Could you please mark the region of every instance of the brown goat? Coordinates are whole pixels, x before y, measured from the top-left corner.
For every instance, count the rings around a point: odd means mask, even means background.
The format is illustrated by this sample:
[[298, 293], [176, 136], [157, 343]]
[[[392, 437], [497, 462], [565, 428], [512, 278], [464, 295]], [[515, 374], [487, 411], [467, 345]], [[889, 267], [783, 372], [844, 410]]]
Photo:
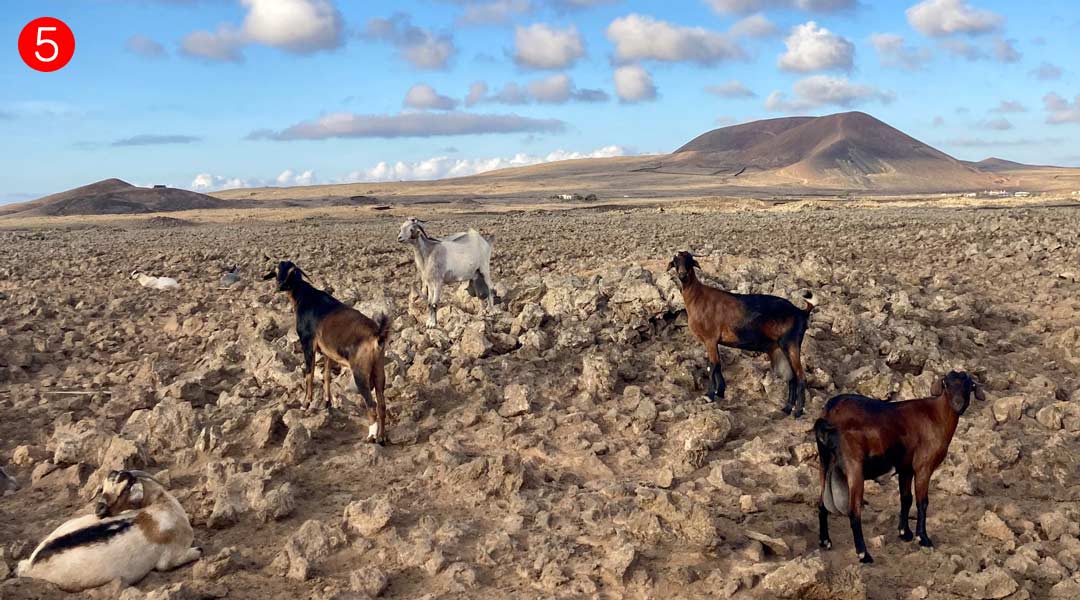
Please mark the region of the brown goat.
[[822, 489], [819, 505], [819, 540], [822, 548], [831, 548], [827, 519], [829, 513], [849, 516], [857, 554], [863, 563], [874, 562], [866, 548], [861, 525], [864, 480], [880, 478], [895, 469], [899, 477], [900, 512], [899, 517], [899, 537], [906, 542], [914, 539], [908, 523], [912, 499], [911, 487], [914, 480], [917, 515], [916, 531], [921, 546], [929, 547], [933, 545], [926, 531], [929, 483], [933, 473], [945, 458], [960, 417], [968, 407], [972, 395], [979, 400], [986, 400], [981, 386], [966, 373], [953, 371], [933, 384], [930, 397], [893, 403], [853, 394], [836, 396], [827, 402], [823, 416], [815, 422], [814, 429], [821, 465], [820, 478]]
[[[374, 320], [335, 299], [329, 294], [312, 286], [304, 279], [306, 274], [292, 262], [282, 261], [276, 268], [265, 275], [264, 280], [277, 279], [277, 290], [287, 292], [296, 312], [296, 328], [304, 354], [305, 364], [306, 402], [310, 407], [313, 397], [313, 371], [317, 351], [324, 355], [323, 400], [331, 407], [331, 364], [335, 363], [350, 369], [370, 419], [368, 441], [384, 444], [386, 440], [385, 427], [386, 405], [384, 395], [385, 384], [384, 355], [389, 332], [389, 317], [384, 314], [377, 315]], [[374, 404], [371, 395], [372, 389], [375, 393]]]
[[701, 267], [689, 252], [679, 252], [669, 264], [669, 269], [674, 269], [678, 277], [691, 331], [705, 346], [710, 364], [710, 382], [708, 395], [711, 400], [724, 397], [726, 385], [721, 369], [719, 351], [719, 345], [768, 354], [775, 373], [788, 383], [788, 396], [783, 411], [797, 418], [802, 415], [805, 402], [805, 374], [801, 359], [801, 346], [809, 321], [809, 316], [814, 307], [812, 294], [806, 298], [807, 309], [800, 309], [787, 300], [776, 296], [755, 294], [751, 295], [735, 294], [703, 284], [696, 276], [695, 269]]

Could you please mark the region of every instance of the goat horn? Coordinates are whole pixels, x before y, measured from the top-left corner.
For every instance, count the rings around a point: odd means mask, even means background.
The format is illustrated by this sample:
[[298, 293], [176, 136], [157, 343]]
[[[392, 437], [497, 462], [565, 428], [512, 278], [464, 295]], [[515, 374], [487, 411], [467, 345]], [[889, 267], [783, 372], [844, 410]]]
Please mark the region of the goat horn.
[[139, 479], [147, 479], [152, 481], [160, 486], [165, 487], [161, 482], [147, 472], [140, 470], [130, 470], [127, 472]]

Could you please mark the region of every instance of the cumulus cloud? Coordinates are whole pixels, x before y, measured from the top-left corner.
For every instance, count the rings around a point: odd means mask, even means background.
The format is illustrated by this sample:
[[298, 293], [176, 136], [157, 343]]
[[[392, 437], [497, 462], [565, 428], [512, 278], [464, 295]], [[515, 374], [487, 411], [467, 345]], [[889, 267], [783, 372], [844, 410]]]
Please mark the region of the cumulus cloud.
[[438, 94], [436, 90], [431, 86], [427, 84], [416, 84], [409, 89], [403, 102], [404, 106], [411, 108], [420, 109], [451, 110], [457, 107], [458, 102], [450, 97]]
[[487, 97], [489, 87], [484, 81], [476, 81], [471, 84], [465, 100], [465, 104], [467, 107], [471, 107], [481, 102]]
[[125, 44], [125, 48], [130, 52], [148, 58], [162, 58], [166, 56], [166, 50], [161, 44], [145, 35], [137, 34], [128, 38]]
[[812, 20], [804, 24], [795, 27], [785, 42], [787, 50], [779, 59], [778, 64], [782, 70], [801, 73], [825, 70], [837, 70], [850, 71], [853, 67], [855, 48], [854, 44], [822, 27]]
[[779, 30], [777, 26], [761, 13], [755, 13], [744, 18], [736, 22], [729, 30], [729, 34], [739, 37], [749, 37], [753, 38], [762, 37], [769, 37], [777, 34]]
[[956, 34], [976, 35], [996, 31], [1002, 26], [1003, 18], [994, 12], [975, 8], [965, 0], [925, 0], [906, 10], [907, 20], [914, 29], [930, 37], [944, 37]]
[[196, 175], [188, 188], [198, 192], [209, 192], [230, 189], [253, 187], [253, 183], [240, 178], [215, 175], [208, 173], [201, 173]]
[[717, 85], [708, 86], [704, 89], [708, 92], [723, 98], [747, 98], [756, 97], [756, 94], [748, 88], [741, 81], [733, 80]]
[[510, 82], [493, 95], [488, 95], [488, 85], [483, 82], [473, 82], [466, 100], [466, 107], [482, 103], [493, 103], [515, 105], [534, 103], [545, 104], [562, 104], [573, 101], [578, 102], [606, 102], [609, 98], [607, 93], [598, 89], [578, 89], [571, 78], [565, 74], [558, 74], [534, 80], [524, 85]]
[[1060, 79], [1063, 73], [1061, 68], [1051, 63], [1044, 61], [1036, 68], [1029, 72], [1031, 76], [1039, 80], [1046, 81]]
[[284, 186], [302, 186], [313, 185], [318, 182], [314, 170], [307, 170], [300, 172], [295, 171], [291, 169], [287, 169], [275, 178], [275, 182], [279, 185]]
[[1055, 93], [1049, 93], [1044, 98], [1044, 105], [1048, 114], [1046, 123], [1053, 124], [1080, 123], [1080, 94], [1071, 103], [1065, 98]]
[[882, 91], [870, 86], [855, 84], [843, 78], [818, 75], [803, 79], [795, 83], [793, 87], [794, 98], [789, 100], [783, 92], [773, 91], [766, 100], [766, 109], [776, 112], [792, 112], [816, 108], [828, 105], [850, 108], [868, 102], [875, 101], [887, 104], [894, 100], [895, 96], [892, 92]]
[[629, 65], [616, 68], [613, 75], [617, 95], [623, 103], [635, 103], [653, 100], [657, 98], [657, 89], [650, 74], [641, 65]]
[[279, 131], [265, 129], [254, 131], [246, 137], [253, 140], [267, 139], [280, 141], [340, 138], [424, 138], [428, 137], [508, 133], [553, 133], [565, 130], [565, 122], [555, 119], [539, 119], [510, 114], [475, 114], [454, 111], [441, 113], [421, 112], [390, 115], [363, 115], [351, 113], [331, 113], [312, 120], [301, 122]]
[[200, 30], [190, 33], [181, 40], [180, 47], [181, 54], [209, 62], [243, 62], [244, 58], [241, 50], [245, 42], [243, 33], [227, 25], [222, 25], [214, 32]]
[[116, 140], [111, 145], [115, 147], [155, 145], [184, 144], [188, 144], [202, 141], [200, 137], [184, 135], [154, 134], [144, 134]]
[[381, 162], [373, 167], [352, 172], [344, 178], [346, 182], [379, 182], [413, 180], [429, 180], [468, 176], [498, 169], [527, 166], [549, 162], [587, 158], [604, 158], [628, 155], [626, 148], [615, 145], [609, 145], [587, 153], [558, 150], [542, 156], [531, 155], [520, 153], [510, 157], [503, 157], [472, 159], [463, 159], [440, 156], [414, 162]]
[[330, 0], [239, 0], [247, 12], [240, 28], [225, 23], [214, 32], [202, 30], [192, 32], [181, 40], [181, 52], [188, 56], [208, 61], [229, 62], [243, 62], [242, 47], [248, 44], [256, 43], [299, 54], [306, 54], [340, 47], [344, 41], [344, 23], [339, 11]]
[[728, 60], [745, 58], [745, 54], [732, 35], [707, 30], [699, 27], [685, 27], [637, 14], [631, 14], [614, 20], [607, 28], [606, 35], [615, 46], [615, 57], [618, 62], [627, 63], [643, 60], [653, 60], [669, 62], [693, 62], [704, 65], [711, 65]]
[[871, 42], [878, 54], [880, 63], [884, 66], [898, 68], [911, 71], [918, 70], [933, 58], [930, 50], [926, 48], [915, 48], [906, 44], [904, 38], [900, 35], [885, 33], [878, 33], [871, 36]]
[[1018, 101], [1006, 101], [1002, 100], [996, 108], [995, 108], [990, 111], [999, 114], [1020, 113], [1027, 112], [1028, 108]]
[[571, 67], [578, 59], [586, 55], [584, 43], [576, 28], [572, 26], [564, 30], [555, 29], [545, 24], [539, 23], [528, 26], [519, 26], [515, 28], [515, 49], [514, 60], [519, 66], [536, 69], [549, 70]]
[[374, 18], [368, 21], [365, 30], [360, 34], [363, 39], [387, 42], [396, 47], [400, 57], [417, 68], [432, 70], [445, 70], [457, 52], [453, 39], [448, 34], [437, 34], [430, 30], [413, 25], [409, 16], [403, 13], [398, 13], [388, 18]]
[[994, 58], [1000, 62], [1009, 63], [1017, 62], [1021, 59], [1022, 55], [1014, 46], [1015, 40], [1011, 40], [998, 37], [993, 40], [992, 51]]
[[834, 12], [853, 9], [857, 6], [857, 0], [708, 0], [708, 4], [717, 12], [723, 14], [733, 13], [742, 14], [771, 9], [797, 9], [812, 12]]
[[989, 51], [975, 44], [963, 39], [953, 38], [941, 40], [939, 45], [951, 53], [970, 61], [987, 60], [991, 59], [1006, 63], [1014, 63], [1019, 61], [1023, 55], [1014, 47], [1014, 40], [1008, 40], [997, 36], [992, 41], [989, 47]]

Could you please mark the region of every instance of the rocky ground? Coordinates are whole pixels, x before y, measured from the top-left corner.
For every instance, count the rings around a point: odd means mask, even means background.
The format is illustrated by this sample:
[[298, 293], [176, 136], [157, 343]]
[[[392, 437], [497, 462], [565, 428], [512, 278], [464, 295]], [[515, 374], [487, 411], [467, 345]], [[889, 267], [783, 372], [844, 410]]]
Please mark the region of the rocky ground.
[[[1030, 208], [1006, 210], [907, 208], [823, 210], [801, 204], [745, 211], [660, 208], [427, 215], [433, 235], [472, 226], [495, 235], [498, 311], [484, 318], [479, 302], [453, 289], [435, 330], [425, 330], [411, 253], [394, 239], [404, 214], [355, 210], [344, 217], [159, 227], [133, 220], [75, 230], [0, 231], [0, 463], [22, 486], [0, 497], [0, 581], [57, 525], [86, 507], [106, 471], [126, 466], [158, 473], [189, 513], [207, 558], [172, 573], [153, 573], [134, 589], [96, 591], [101, 598], [525, 598], [529, 597], [1056, 598], [1080, 598], [1080, 208]], [[826, 399], [843, 390], [903, 398], [926, 396], [934, 376], [964, 368], [985, 382], [989, 398], [967, 412], [930, 490], [929, 530], [938, 547], [928, 551], [895, 538], [896, 480], [869, 482], [864, 524], [876, 564], [858, 566], [845, 520], [832, 519], [834, 550], [822, 553], [816, 544], [816, 451], [808, 431]], [[701, 397], [705, 352], [688, 333], [678, 288], [663, 268], [679, 248], [697, 252], [706, 277], [730, 289], [794, 296], [810, 287], [820, 296], [804, 348], [810, 387], [806, 418], [780, 418], [784, 387], [768, 373], [766, 358], [726, 351], [727, 398], [714, 405]], [[334, 415], [303, 412], [300, 366], [289, 303], [259, 278], [270, 266], [262, 254], [293, 260], [343, 301], [394, 314], [388, 378], [390, 446], [370, 446], [345, 373], [336, 375]], [[49, 584], [7, 578], [0, 585], [2, 598], [61, 597]], [[179, 293], [142, 289], [127, 276], [135, 268], [180, 279]], [[239, 263], [244, 280], [220, 290], [221, 267]]]

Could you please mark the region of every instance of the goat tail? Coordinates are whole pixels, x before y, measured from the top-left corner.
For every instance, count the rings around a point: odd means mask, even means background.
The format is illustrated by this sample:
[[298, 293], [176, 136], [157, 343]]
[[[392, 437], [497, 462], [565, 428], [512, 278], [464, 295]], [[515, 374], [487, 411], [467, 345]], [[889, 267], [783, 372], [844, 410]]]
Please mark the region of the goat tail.
[[840, 434], [837, 428], [823, 418], [818, 418], [814, 425], [814, 430], [823, 476], [823, 483], [821, 497], [821, 502], [831, 514], [845, 516], [850, 513], [849, 491], [846, 477], [840, 465], [841, 454], [840, 443]]
[[390, 324], [391, 320], [388, 313], [383, 312], [376, 315], [374, 320], [376, 325], [376, 334], [379, 347], [384, 349], [390, 333]]
[[820, 305], [818, 296], [811, 290], [806, 290], [802, 292], [802, 297], [807, 306], [803, 311], [808, 315], [810, 315], [816, 307]]

